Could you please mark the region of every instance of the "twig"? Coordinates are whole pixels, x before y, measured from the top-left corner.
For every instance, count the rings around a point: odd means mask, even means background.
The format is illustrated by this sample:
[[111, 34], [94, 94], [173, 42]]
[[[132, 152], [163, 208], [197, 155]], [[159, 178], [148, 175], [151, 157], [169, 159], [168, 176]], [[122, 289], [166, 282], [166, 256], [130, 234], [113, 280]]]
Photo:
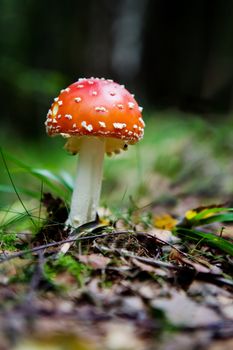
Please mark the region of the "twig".
[[23, 256], [27, 254], [33, 253], [37, 253], [38, 251], [57, 246], [67, 243], [71, 242], [72, 243], [76, 241], [79, 241], [91, 239], [100, 238], [110, 235], [116, 235], [124, 233], [120, 231], [116, 231], [118, 232], [113, 232], [96, 235], [92, 235], [79, 237], [70, 238], [63, 240], [46, 244], [30, 249], [25, 250], [17, 253], [14, 253], [10, 255], [5, 257], [2, 260], [0, 255], [0, 263], [19, 257]]
[[123, 251], [122, 255], [125, 257], [134, 258], [144, 263], [148, 264], [152, 266], [157, 267], [167, 268], [167, 269], [179, 271], [184, 270], [183, 266], [176, 265], [162, 261], [153, 259], [154, 258], [143, 257], [128, 253], [127, 253]]
[[35, 268], [35, 270], [31, 280], [30, 287], [28, 293], [28, 298], [25, 299], [28, 300], [32, 298], [42, 279], [43, 279], [44, 261], [44, 256], [43, 251], [39, 251], [38, 254], [38, 262]]
[[135, 254], [133, 254], [128, 251], [124, 249], [114, 248], [101, 247], [101, 248], [96, 245], [96, 248], [101, 251], [109, 252], [114, 253], [114, 252], [124, 257], [130, 258], [134, 258], [142, 262], [150, 265], [155, 267], [159, 267], [166, 268], [172, 270], [180, 270], [178, 271], [184, 270], [184, 267], [161, 261], [153, 258], [138, 256]]
[[[128, 253], [124, 252], [121, 254], [125, 257], [134, 258], [144, 263], [148, 264], [152, 266], [164, 268], [171, 270], [183, 272], [188, 270], [192, 271], [191, 270], [195, 271], [195, 269], [191, 267], [186, 267], [172, 264], [150, 258], [138, 256]], [[214, 274], [210, 272], [200, 272], [196, 271], [195, 277], [196, 279], [205, 281], [219, 285], [226, 285], [232, 288], [233, 288], [233, 281], [225, 278], [223, 278], [218, 274]]]
[[146, 235], [158, 241], [159, 242], [169, 246], [175, 250], [180, 254], [186, 257], [188, 257], [188, 254], [187, 254], [183, 252], [172, 244], [166, 241], [159, 238], [158, 237], [146, 232], [135, 232], [138, 234]]

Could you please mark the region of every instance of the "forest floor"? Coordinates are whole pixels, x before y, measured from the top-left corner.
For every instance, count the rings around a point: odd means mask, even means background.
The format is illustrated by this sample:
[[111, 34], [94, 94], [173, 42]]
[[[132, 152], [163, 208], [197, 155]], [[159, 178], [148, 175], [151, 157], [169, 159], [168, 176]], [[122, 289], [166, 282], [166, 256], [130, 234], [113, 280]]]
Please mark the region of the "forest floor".
[[[190, 145], [190, 133], [186, 132], [164, 152], [164, 144], [157, 148], [158, 155], [153, 165], [153, 176], [139, 188], [137, 197], [130, 197], [129, 202], [120, 211], [105, 205], [99, 209], [97, 220], [71, 232], [63, 229], [67, 214], [67, 203], [57, 192], [42, 190], [39, 207], [39, 226], [36, 220], [37, 216], [30, 211], [31, 200], [20, 203], [25, 207], [24, 216], [10, 216], [13, 206], [2, 212], [1, 221], [0, 282], [0, 350], [63, 350], [97, 350], [101, 349], [112, 350], [173, 350], [190, 349], [221, 350], [233, 348], [233, 204], [231, 192], [231, 178], [229, 170], [232, 164], [207, 152], [214, 149], [213, 144], [208, 149], [193, 137]], [[224, 137], [225, 157], [231, 150], [227, 148], [231, 136], [226, 126]], [[68, 241], [72, 244], [67, 254], [60, 254], [61, 245]], [[157, 196], [153, 188], [156, 184], [159, 192], [165, 191], [168, 196]], [[173, 161], [167, 165], [167, 153], [174, 151]], [[23, 217], [27, 217], [27, 226], [20, 225]], [[168, 132], [165, 137], [172, 141], [172, 135]], [[174, 144], [178, 145], [179, 150], [174, 150]], [[37, 228], [29, 229], [29, 223]], [[158, 170], [163, 177], [158, 179]], [[220, 164], [224, 171], [219, 172]], [[220, 142], [218, 137], [214, 144]], [[210, 171], [214, 177], [209, 177]]]

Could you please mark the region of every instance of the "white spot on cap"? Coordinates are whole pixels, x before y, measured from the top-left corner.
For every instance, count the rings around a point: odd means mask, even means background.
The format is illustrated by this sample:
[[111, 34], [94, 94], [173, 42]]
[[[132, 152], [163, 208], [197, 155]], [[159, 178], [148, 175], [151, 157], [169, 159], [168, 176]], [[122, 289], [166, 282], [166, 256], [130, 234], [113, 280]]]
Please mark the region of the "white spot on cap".
[[50, 108], [47, 114], [47, 117], [51, 115], [52, 115], [52, 110]]
[[76, 103], [82, 102], [80, 101], [82, 100], [81, 97], [77, 97], [74, 99]]
[[81, 84], [79, 84], [78, 83], [77, 88], [83, 88], [85, 86]]
[[87, 131], [91, 132], [93, 130], [93, 126], [91, 124], [87, 125], [86, 121], [84, 121], [81, 123], [82, 127], [84, 127]]
[[114, 128], [117, 129], [122, 129], [126, 127], [126, 124], [124, 123], [113, 123]]
[[55, 116], [57, 113], [59, 108], [58, 104], [55, 104], [53, 107], [52, 111], [52, 115]]
[[57, 97], [55, 98], [54, 99], [55, 103], [56, 102], [60, 99]]
[[107, 112], [107, 109], [105, 107], [101, 106], [97, 106], [96, 108], [95, 106], [95, 110], [98, 112]]
[[60, 114], [56, 117], [59, 119], [63, 116]]
[[143, 111], [143, 107], [139, 107], [139, 111], [142, 112]]
[[117, 106], [119, 109], [123, 109], [124, 108], [123, 104], [117, 104]]
[[58, 100], [58, 104], [60, 107], [63, 103], [64, 102], [60, 100], [59, 102]]
[[59, 92], [63, 93], [64, 92], [69, 92], [70, 90], [70, 88], [65, 88], [67, 89], [63, 89]]
[[106, 123], [102, 121], [99, 121], [99, 125], [104, 128], [106, 128]]
[[111, 79], [107, 79], [107, 81], [112, 83], [114, 81]]
[[93, 91], [92, 94], [94, 96], [98, 95], [97, 94], [97, 91]]
[[123, 88], [125, 88], [125, 85], [119, 85]]
[[130, 95], [134, 98], [136, 96], [133, 94]]
[[[94, 83], [92, 80], [88, 80], [88, 84], [91, 85], [95, 84]], [[90, 78], [93, 79], [95, 78]]]
[[139, 128], [138, 127], [138, 125], [134, 124], [133, 127], [135, 129]]
[[54, 118], [52, 122], [53, 123], [57, 123], [57, 120]]
[[144, 128], [145, 124], [142, 118], [140, 116], [139, 120], [143, 126]]
[[72, 126], [73, 128], [77, 128], [75, 127], [77, 126], [75, 122]]
[[65, 138], [69, 138], [72, 136], [70, 134], [66, 133], [60, 133], [61, 136]]
[[65, 118], [70, 119], [68, 120], [72, 120], [72, 115], [68, 114], [65, 114]]
[[130, 109], [133, 109], [135, 105], [133, 102], [128, 102], [128, 105]]

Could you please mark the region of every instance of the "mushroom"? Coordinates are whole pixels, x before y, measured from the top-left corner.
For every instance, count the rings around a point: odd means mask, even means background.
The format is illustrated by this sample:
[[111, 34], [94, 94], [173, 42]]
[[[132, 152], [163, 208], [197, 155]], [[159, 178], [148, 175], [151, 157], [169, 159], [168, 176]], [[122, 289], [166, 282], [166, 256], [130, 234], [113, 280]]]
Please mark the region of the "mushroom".
[[78, 170], [71, 201], [71, 207], [67, 223], [67, 225], [77, 228], [85, 223], [95, 220], [100, 196], [102, 177], [104, 154], [110, 155], [127, 149], [128, 145], [132, 145], [142, 139], [145, 125], [141, 116], [142, 108], [139, 107], [133, 95], [128, 92], [123, 85], [118, 84], [109, 79], [100, 78], [82, 78], [60, 92], [59, 96], [55, 98], [48, 112], [45, 124], [48, 135], [51, 136], [60, 135], [67, 139], [65, 149], [72, 154], [79, 154]]

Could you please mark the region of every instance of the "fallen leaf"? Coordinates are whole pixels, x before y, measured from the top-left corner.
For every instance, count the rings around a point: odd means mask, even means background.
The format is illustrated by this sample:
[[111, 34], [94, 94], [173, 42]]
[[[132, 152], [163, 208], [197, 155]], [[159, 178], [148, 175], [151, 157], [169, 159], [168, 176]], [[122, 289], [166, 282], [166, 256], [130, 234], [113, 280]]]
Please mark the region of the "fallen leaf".
[[163, 229], [154, 228], [149, 231], [149, 234], [161, 240], [170, 244], [174, 244], [179, 242], [180, 240], [180, 238], [179, 238], [173, 234], [172, 233], [171, 231]]
[[181, 289], [180, 291], [172, 290], [169, 298], [159, 298], [151, 302], [152, 307], [163, 311], [166, 317], [173, 325], [182, 326], [205, 326], [211, 323], [220, 321], [220, 318], [216, 312], [209, 308], [195, 302], [190, 298]]
[[62, 334], [58, 335], [52, 335], [48, 337], [43, 337], [32, 339], [23, 340], [18, 342], [17, 346], [12, 349], [13, 350], [64, 350], [62, 349], [71, 350], [93, 350], [97, 348], [92, 345], [93, 344], [88, 344], [89, 342], [82, 340], [81, 340], [75, 336], [70, 334]]
[[94, 269], [102, 269], [104, 268], [110, 263], [111, 259], [100, 254], [92, 254], [88, 255], [79, 255], [77, 256], [80, 262], [81, 262], [90, 266]]
[[138, 259], [132, 258], [131, 260], [134, 265], [140, 268], [140, 270], [148, 272], [155, 272], [155, 268], [152, 266], [139, 261]]
[[112, 350], [145, 350], [145, 347], [143, 341], [138, 338], [136, 332], [136, 331], [133, 326], [134, 325], [122, 323], [112, 323], [107, 326], [107, 334], [105, 342], [105, 349]]
[[216, 341], [209, 346], [209, 347], [205, 349], [208, 350], [228, 350], [233, 349], [233, 339], [231, 338], [232, 339], [228, 339], [217, 341]]
[[206, 345], [209, 343], [210, 339], [209, 340], [210, 336], [209, 333], [205, 332], [199, 332], [201, 331], [191, 334], [193, 335], [187, 334], [173, 334], [172, 336], [168, 336], [167, 334], [164, 335], [157, 346], [156, 345], [156, 350], [184, 350], [191, 349], [189, 350], [200, 349], [206, 349]]
[[155, 217], [153, 221], [155, 227], [158, 228], [167, 230], [171, 230], [175, 227], [178, 222], [178, 220], [173, 217], [169, 214], [162, 214], [164, 215], [156, 216]]

